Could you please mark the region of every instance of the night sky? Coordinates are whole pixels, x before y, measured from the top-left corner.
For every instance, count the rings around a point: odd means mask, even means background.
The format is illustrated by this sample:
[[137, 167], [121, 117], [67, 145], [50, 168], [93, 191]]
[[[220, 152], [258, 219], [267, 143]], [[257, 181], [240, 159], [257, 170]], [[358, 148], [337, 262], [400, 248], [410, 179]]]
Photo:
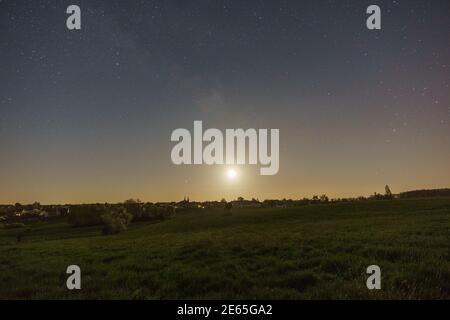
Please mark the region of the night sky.
[[[204, 0], [200, 1], [74, 0], [50, 1], [0, 0], [0, 203], [31, 202], [51, 203], [116, 202], [132, 197], [147, 201], [181, 200], [185, 195], [195, 200], [231, 200], [239, 196], [247, 198], [302, 198], [324, 193], [331, 197], [357, 196], [383, 192], [386, 184], [395, 192], [424, 188], [450, 187], [450, 0], [420, 1], [228, 1]], [[280, 170], [276, 176], [259, 176], [259, 165], [239, 167], [236, 182], [225, 179], [225, 166], [175, 166], [170, 160], [171, 132], [177, 128], [192, 129], [194, 120], [202, 120], [204, 128], [280, 128]], [[70, 32], [66, 27], [66, 9], [71, 3], [81, 6], [82, 30]], [[382, 13], [382, 30], [366, 29], [366, 8], [371, 4], [380, 5]]]

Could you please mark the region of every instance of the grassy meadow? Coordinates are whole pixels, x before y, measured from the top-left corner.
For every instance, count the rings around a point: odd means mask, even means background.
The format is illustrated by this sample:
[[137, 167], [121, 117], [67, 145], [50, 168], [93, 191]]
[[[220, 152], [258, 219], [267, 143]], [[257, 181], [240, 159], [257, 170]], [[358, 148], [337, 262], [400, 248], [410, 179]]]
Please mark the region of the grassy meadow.
[[[32, 229], [17, 243], [17, 229], [0, 229], [0, 299], [222, 299], [450, 299], [450, 198], [427, 198], [423, 199], [368, 201], [311, 205], [297, 208], [233, 209], [229, 212], [224, 210], [201, 209], [178, 213], [172, 219], [156, 223], [152, 222], [132, 223], [125, 232], [115, 235], [102, 235], [101, 226], [73, 228], [63, 219], [35, 223], [27, 226]], [[66, 290], [66, 267], [72, 264], [80, 265], [82, 272], [82, 290]], [[366, 267], [373, 264], [379, 265], [382, 273], [382, 290], [368, 290], [366, 286]]]

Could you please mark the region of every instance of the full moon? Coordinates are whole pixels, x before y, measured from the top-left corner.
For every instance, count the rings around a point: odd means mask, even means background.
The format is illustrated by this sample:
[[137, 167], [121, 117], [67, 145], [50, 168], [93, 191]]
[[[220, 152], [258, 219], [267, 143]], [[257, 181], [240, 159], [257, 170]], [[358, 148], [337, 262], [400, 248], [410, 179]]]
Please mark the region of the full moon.
[[230, 169], [227, 171], [227, 175], [228, 179], [233, 180], [237, 177], [237, 173], [236, 170], [232, 169]]

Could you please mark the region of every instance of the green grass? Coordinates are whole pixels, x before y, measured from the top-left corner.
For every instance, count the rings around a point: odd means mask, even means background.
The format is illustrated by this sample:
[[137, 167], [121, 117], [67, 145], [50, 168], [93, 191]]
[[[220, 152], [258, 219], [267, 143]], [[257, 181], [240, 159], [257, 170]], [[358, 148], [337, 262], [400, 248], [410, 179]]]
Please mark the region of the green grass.
[[[32, 229], [20, 243], [16, 242], [17, 229], [0, 229], [0, 298], [35, 299], [39, 298], [60, 299], [118, 299], [176, 299], [180, 298], [283, 299], [450, 299], [450, 198], [432, 199], [398, 200], [314, 205], [291, 209], [233, 209], [231, 213], [220, 210], [200, 210], [178, 214], [170, 220], [157, 223], [134, 223], [124, 233], [110, 236], [101, 236], [101, 227], [72, 228], [63, 221], [42, 222], [27, 226]], [[65, 286], [66, 266], [76, 264], [82, 268], [82, 290], [68, 291]], [[366, 287], [366, 267], [373, 264], [379, 265], [382, 272], [382, 289], [369, 291]]]

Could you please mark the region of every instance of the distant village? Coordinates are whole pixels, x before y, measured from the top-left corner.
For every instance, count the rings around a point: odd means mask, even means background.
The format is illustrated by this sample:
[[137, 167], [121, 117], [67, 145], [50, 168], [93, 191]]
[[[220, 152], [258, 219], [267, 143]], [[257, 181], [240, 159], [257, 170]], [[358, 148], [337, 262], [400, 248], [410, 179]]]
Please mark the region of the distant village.
[[[311, 198], [304, 198], [295, 200], [291, 199], [268, 199], [261, 201], [255, 198], [247, 199], [240, 197], [235, 200], [229, 201], [223, 199], [220, 201], [192, 201], [187, 197], [180, 201], [176, 202], [160, 202], [156, 203], [142, 202], [137, 199], [130, 199], [122, 203], [112, 204], [93, 204], [99, 206], [106, 206], [110, 207], [121, 206], [128, 208], [132, 211], [142, 213], [153, 211], [157, 208], [165, 208], [170, 207], [177, 211], [182, 211], [188, 209], [222, 208], [230, 210], [233, 208], [285, 208], [326, 203], [375, 200], [383, 200], [397, 198], [426, 197], [435, 196], [450, 196], [450, 189], [419, 190], [393, 194], [386, 184], [384, 194], [376, 193], [368, 197], [344, 198], [331, 199], [325, 194], [318, 196], [316, 195]], [[44, 220], [48, 219], [68, 216], [74, 208], [87, 205], [42, 205], [38, 202], [31, 204], [0, 205], [0, 222], [15, 221], [25, 221]]]

